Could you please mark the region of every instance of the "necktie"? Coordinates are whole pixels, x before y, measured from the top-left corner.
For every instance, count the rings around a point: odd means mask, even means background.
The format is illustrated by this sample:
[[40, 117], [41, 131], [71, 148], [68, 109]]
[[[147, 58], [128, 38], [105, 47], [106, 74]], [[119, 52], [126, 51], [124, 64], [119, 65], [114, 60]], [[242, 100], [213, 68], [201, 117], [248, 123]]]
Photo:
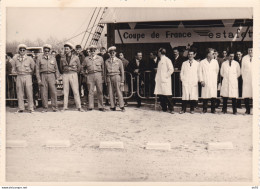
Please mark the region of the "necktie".
[[191, 68], [192, 62], [193, 61], [189, 61], [190, 65]]
[[252, 57], [250, 57], [250, 62], [252, 62]]
[[231, 68], [231, 61], [229, 61], [229, 65]]

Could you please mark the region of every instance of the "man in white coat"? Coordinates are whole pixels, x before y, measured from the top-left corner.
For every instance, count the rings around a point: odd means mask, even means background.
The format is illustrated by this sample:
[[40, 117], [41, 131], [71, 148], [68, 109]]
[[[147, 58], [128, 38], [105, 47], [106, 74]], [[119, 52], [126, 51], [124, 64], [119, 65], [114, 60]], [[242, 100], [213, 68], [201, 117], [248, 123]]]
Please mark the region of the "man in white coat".
[[188, 60], [184, 62], [183, 63], [181, 68], [180, 77], [180, 78], [182, 82], [182, 109], [180, 113], [181, 114], [185, 113], [186, 111], [187, 102], [191, 101], [190, 102], [190, 113], [193, 114], [194, 112], [194, 107], [198, 98], [198, 92], [199, 72], [199, 62], [198, 62], [195, 60], [194, 59], [196, 52], [195, 54], [195, 50], [191, 49], [188, 52]]
[[203, 113], [205, 113], [207, 112], [208, 100], [211, 99], [211, 113], [215, 113], [215, 103], [217, 95], [217, 85], [219, 69], [219, 65], [216, 59], [214, 59], [214, 49], [210, 48], [209, 47], [206, 51], [206, 58], [201, 61], [200, 63], [199, 72], [199, 76], [202, 88], [201, 98], [203, 99]]
[[240, 66], [238, 62], [234, 60], [235, 54], [236, 53], [230, 52], [229, 53], [229, 59], [222, 63], [220, 73], [223, 78], [222, 82], [221, 91], [220, 95], [223, 97], [223, 107], [222, 111], [224, 114], [227, 113], [227, 104], [228, 98], [232, 98], [232, 102], [233, 114], [237, 114], [237, 104], [236, 100], [238, 97], [238, 79], [240, 75]]
[[[158, 52], [158, 56], [160, 59], [159, 64], [158, 62], [158, 67], [155, 79], [156, 84], [155, 85], [155, 89], [154, 94], [157, 95], [158, 95], [161, 106], [163, 111], [166, 112], [169, 108], [170, 113], [173, 114], [173, 107], [172, 98], [171, 100], [172, 93], [171, 76], [174, 71], [174, 69], [171, 60], [167, 57], [165, 56], [166, 52], [166, 49], [162, 48], [160, 48]], [[167, 107], [168, 104], [168, 108]]]
[[250, 108], [249, 99], [252, 98], [252, 66], [253, 50], [250, 46], [250, 48], [248, 48], [248, 53], [247, 55], [243, 57], [242, 62], [241, 72], [243, 81], [242, 94], [242, 98], [244, 98], [246, 110], [245, 114], [250, 114]]

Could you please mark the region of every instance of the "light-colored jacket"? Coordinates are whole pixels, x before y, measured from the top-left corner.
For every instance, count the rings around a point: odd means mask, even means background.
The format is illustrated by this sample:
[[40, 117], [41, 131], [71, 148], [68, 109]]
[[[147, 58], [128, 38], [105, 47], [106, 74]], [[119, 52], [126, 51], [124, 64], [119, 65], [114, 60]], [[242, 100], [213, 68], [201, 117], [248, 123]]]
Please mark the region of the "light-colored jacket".
[[172, 95], [172, 89], [171, 80], [171, 76], [174, 71], [174, 69], [172, 63], [170, 59], [164, 55], [162, 55], [160, 60], [158, 64], [158, 67], [155, 79], [155, 83], [156, 82], [154, 94], [165, 95]]
[[243, 57], [242, 62], [241, 73], [243, 81], [242, 92], [242, 97], [245, 98], [252, 98], [252, 84], [252, 63], [254, 62], [250, 62], [250, 57], [251, 56], [247, 55]]
[[187, 61], [183, 62], [181, 69], [180, 76], [180, 78], [182, 82], [182, 100], [198, 100], [198, 90], [199, 72], [199, 67], [200, 63], [193, 59], [191, 64], [188, 59]]
[[207, 57], [200, 62], [199, 73], [200, 82], [203, 81], [205, 82], [205, 85], [202, 89], [201, 97], [205, 99], [210, 98], [216, 98], [217, 96], [217, 81], [219, 70], [219, 65], [216, 59], [212, 59], [209, 64]]
[[30, 56], [24, 55], [24, 57], [23, 57], [19, 55], [15, 55], [13, 58], [14, 62], [14, 69], [13, 71], [19, 75], [29, 74], [32, 75], [34, 73], [35, 69], [35, 63], [34, 61]]
[[238, 98], [238, 78], [240, 75], [240, 66], [238, 62], [232, 59], [231, 66], [229, 64], [229, 60], [228, 60], [224, 62], [223, 61], [221, 68], [220, 74], [223, 78], [220, 95], [223, 97]]

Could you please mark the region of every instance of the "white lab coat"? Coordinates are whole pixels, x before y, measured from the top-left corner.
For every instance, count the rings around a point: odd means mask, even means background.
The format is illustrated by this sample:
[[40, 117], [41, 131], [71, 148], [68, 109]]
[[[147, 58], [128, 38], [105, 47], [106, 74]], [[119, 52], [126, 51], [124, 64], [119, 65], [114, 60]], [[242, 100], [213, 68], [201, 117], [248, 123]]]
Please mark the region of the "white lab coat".
[[240, 66], [238, 62], [234, 60], [232, 60], [231, 64], [231, 68], [229, 65], [229, 60], [226, 61], [222, 63], [222, 64], [220, 73], [223, 78], [222, 83], [220, 95], [223, 97], [238, 98], [238, 78], [240, 75]]
[[199, 72], [199, 67], [200, 63], [193, 59], [191, 65], [188, 60], [184, 62], [183, 63], [181, 68], [180, 77], [180, 78], [182, 82], [182, 100], [198, 100], [198, 90]]
[[209, 64], [207, 57], [200, 62], [199, 70], [199, 74], [200, 82], [203, 81], [205, 82], [205, 85], [202, 89], [201, 97], [205, 99], [212, 98], [216, 98], [217, 96], [217, 81], [219, 70], [219, 65], [216, 59], [212, 59]]
[[252, 80], [252, 63], [254, 62], [250, 62], [250, 57], [249, 55], [245, 55], [242, 60], [241, 73], [243, 81], [242, 92], [242, 97], [245, 98], [252, 98]]
[[155, 87], [154, 94], [163, 95], [172, 95], [172, 91], [171, 76], [174, 71], [173, 64], [172, 66], [172, 61], [167, 57], [164, 55], [162, 55], [160, 60], [158, 64], [158, 67], [155, 79]]

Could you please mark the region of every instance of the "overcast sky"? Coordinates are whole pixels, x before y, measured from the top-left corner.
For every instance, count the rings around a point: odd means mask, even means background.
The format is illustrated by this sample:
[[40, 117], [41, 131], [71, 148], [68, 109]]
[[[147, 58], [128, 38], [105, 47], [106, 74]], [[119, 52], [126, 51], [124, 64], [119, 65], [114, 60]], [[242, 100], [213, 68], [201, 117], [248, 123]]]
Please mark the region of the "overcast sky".
[[[22, 41], [28, 39], [34, 41], [38, 38], [45, 40], [51, 36], [60, 40], [69, 38], [82, 32], [87, 29], [87, 26], [93, 13], [95, 8], [67, 8], [63, 9], [59, 8], [7, 8], [7, 15], [6, 19], [7, 23], [7, 42], [18, 41]], [[81, 42], [83, 34], [78, 37], [71, 40], [73, 43], [77, 44]], [[97, 9], [96, 13], [99, 11]]]

